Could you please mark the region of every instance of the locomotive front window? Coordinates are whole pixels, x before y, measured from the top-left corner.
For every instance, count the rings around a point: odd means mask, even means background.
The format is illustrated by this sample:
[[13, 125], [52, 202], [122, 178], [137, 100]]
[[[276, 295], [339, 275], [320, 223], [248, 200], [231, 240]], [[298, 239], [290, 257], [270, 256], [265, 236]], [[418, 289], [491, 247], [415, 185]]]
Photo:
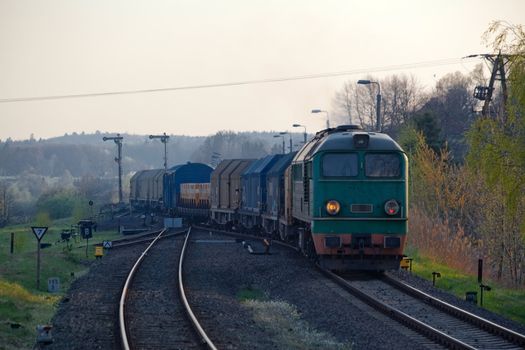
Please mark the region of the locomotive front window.
[[401, 174], [401, 169], [400, 158], [397, 154], [392, 153], [388, 154], [365, 154], [365, 175], [368, 177], [399, 177]]
[[353, 153], [332, 153], [330, 154], [325, 154], [322, 159], [322, 170], [323, 176], [330, 177], [354, 177], [358, 175], [358, 158], [357, 154]]

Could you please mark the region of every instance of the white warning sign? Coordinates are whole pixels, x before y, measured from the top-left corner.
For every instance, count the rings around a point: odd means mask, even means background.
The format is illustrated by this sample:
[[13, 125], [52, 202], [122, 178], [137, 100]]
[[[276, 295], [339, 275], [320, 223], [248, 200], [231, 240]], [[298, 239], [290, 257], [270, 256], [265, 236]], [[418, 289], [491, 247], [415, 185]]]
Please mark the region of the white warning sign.
[[48, 227], [31, 227], [32, 230], [37, 239], [40, 241], [47, 231], [48, 229]]

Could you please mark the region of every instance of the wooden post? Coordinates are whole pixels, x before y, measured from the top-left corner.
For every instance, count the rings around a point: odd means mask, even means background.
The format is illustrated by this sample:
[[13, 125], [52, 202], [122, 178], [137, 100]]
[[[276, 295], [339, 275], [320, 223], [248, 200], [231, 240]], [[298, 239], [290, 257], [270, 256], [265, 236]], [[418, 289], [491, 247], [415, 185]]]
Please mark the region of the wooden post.
[[40, 252], [41, 248], [40, 239], [37, 239], [37, 278], [36, 276], [37, 282], [37, 290], [41, 289], [40, 288], [40, 259], [41, 255]]
[[10, 252], [12, 255], [14, 252], [14, 232], [11, 232], [11, 237]]
[[37, 289], [40, 289], [40, 260], [41, 256], [40, 252], [41, 248], [41, 240], [47, 231], [49, 227], [38, 227], [32, 226], [31, 228], [34, 234], [37, 239]]

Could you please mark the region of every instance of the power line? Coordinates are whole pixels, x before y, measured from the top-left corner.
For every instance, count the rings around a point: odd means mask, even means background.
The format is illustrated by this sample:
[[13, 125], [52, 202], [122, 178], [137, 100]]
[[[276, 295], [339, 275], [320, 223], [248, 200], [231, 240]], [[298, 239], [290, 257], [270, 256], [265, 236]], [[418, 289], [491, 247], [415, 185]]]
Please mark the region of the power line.
[[404, 69], [430, 67], [457, 64], [465, 60], [473, 60], [475, 57], [466, 57], [462, 58], [453, 58], [405, 64], [387, 66], [372, 68], [313, 74], [276, 78], [261, 79], [198, 85], [191, 85], [174, 87], [132, 90], [128, 90], [90, 93], [40, 96], [29, 97], [9, 98], [0, 99], [0, 103], [6, 103], [66, 99], [120, 95], [151, 93], [173, 91], [213, 88], [271, 83], [290, 81], [314, 79], [351, 75], [398, 70]]

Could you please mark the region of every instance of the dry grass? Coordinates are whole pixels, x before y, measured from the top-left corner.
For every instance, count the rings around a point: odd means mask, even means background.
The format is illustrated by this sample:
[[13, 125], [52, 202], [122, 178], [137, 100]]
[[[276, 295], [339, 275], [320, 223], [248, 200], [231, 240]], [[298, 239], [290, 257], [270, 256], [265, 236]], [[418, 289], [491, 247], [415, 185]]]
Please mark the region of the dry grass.
[[410, 228], [410, 233], [408, 236], [409, 244], [417, 248], [420, 253], [438, 263], [441, 263], [469, 274], [475, 273], [477, 266], [478, 252], [471, 239], [466, 236], [462, 227], [457, 227], [452, 231], [449, 222], [427, 216], [424, 212], [416, 208], [411, 209]]
[[12, 283], [4, 281], [0, 281], [0, 297], [6, 297], [15, 299], [21, 302], [39, 303], [48, 304], [52, 304], [60, 299], [60, 296], [36, 295], [31, 293], [20, 285], [16, 283]]
[[253, 312], [255, 322], [266, 329], [268, 329], [275, 333], [277, 341], [284, 349], [351, 349], [353, 345], [346, 343], [341, 343], [328, 334], [316, 330], [309, 326], [305, 321], [301, 319], [297, 310], [294, 306], [282, 301], [269, 301], [247, 300], [242, 303]]

